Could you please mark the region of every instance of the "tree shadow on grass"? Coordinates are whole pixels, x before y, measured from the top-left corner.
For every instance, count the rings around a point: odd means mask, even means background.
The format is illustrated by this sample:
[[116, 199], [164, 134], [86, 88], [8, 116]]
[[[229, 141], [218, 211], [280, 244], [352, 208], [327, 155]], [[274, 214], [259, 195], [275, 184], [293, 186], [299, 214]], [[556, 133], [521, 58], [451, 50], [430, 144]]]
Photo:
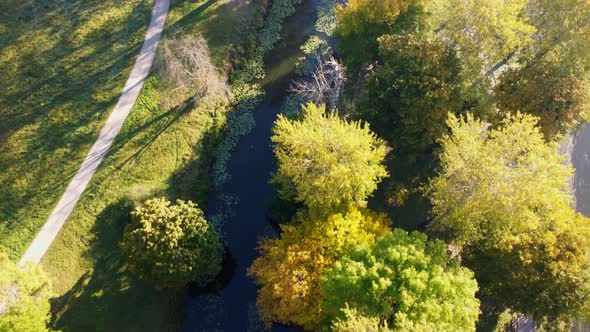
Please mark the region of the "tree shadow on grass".
[[[0, 94], [0, 114], [10, 115], [0, 126], [0, 141], [4, 141], [14, 132], [44, 117], [49, 117], [50, 121], [43, 121], [39, 129], [41, 140], [34, 145], [47, 146], [47, 139], [56, 138], [57, 144], [66, 135], [74, 129], [85, 125], [94, 118], [96, 113], [112, 106], [116, 98], [106, 99], [102, 97], [97, 100], [95, 94], [108, 92], [117, 81], [113, 79], [134, 62], [143, 41], [127, 45], [121, 53], [110, 49], [114, 40], [123, 40], [145, 29], [149, 20], [149, 9], [144, 4], [133, 8], [127, 21], [100, 38], [88, 38], [78, 45], [71, 45], [69, 33], [59, 34], [60, 42], [55, 44], [52, 49], [39, 52], [35, 49], [21, 55], [18, 60], [23, 68], [19, 70], [17, 75], [7, 77], [9, 89]], [[54, 119], [64, 108], [78, 109], [72, 118], [80, 120], [76, 123], [68, 123], [65, 118], [63, 123], [56, 124]], [[34, 35], [35, 29], [43, 31], [53, 23], [38, 22], [37, 24], [26, 28], [24, 32]], [[19, 34], [0, 42], [0, 48], [10, 46]], [[55, 13], [50, 11], [43, 16], [42, 21], [51, 21]], [[72, 58], [72, 53], [85, 52], [88, 48], [92, 49], [79, 58]], [[18, 85], [10, 81], [18, 79], [22, 81]], [[65, 31], [73, 32], [74, 28]], [[80, 109], [87, 110], [79, 113]]]
[[[96, 139], [101, 123], [118, 99], [127, 71], [136, 59], [150, 17], [151, 5], [146, 1], [137, 3], [122, 21], [97, 31], [97, 35], [86, 38], [76, 45], [71, 43], [71, 39], [79, 25], [88, 22], [105, 1], [68, 2], [7, 0], [0, 5], [0, 9], [7, 9], [0, 16], [12, 28], [0, 38], [0, 62], [6, 61], [6, 66], [0, 66], [0, 77], [4, 85], [0, 92], [0, 161], [2, 190], [0, 196], [0, 247], [8, 247], [11, 255], [19, 257], [58, 199], [66, 185], [80, 165], [89, 147]], [[64, 15], [64, 8], [71, 6], [71, 11]]]
[[129, 213], [132, 207], [131, 200], [124, 198], [104, 209], [97, 219], [95, 229], [96, 239], [92, 244], [88, 254], [97, 259], [94, 268], [85, 273], [68, 292], [52, 301], [52, 317], [51, 326], [64, 332], [73, 331], [171, 331], [178, 325], [180, 307], [178, 292], [183, 290], [158, 290], [127, 272], [125, 259], [118, 248], [124, 226], [129, 220]]
[[[166, 195], [170, 199], [181, 198], [186, 200], [191, 199], [203, 206], [209, 189], [209, 172], [220, 131], [219, 126], [212, 126], [199, 140], [193, 148], [193, 157], [170, 177], [167, 191], [149, 192], [149, 197], [131, 198], [124, 196], [114, 203], [104, 208], [96, 218], [92, 231], [94, 238], [88, 249], [83, 255], [86, 261], [93, 262], [93, 268], [82, 276], [78, 281], [67, 293], [53, 301], [52, 306], [53, 317], [52, 326], [65, 332], [70, 331], [162, 331], [173, 330], [179, 326], [182, 313], [182, 300], [186, 290], [157, 290], [151, 285], [139, 279], [127, 271], [125, 258], [119, 250], [119, 245], [125, 225], [130, 221], [130, 212], [138, 201], [154, 196]], [[109, 184], [105, 180], [127, 167], [142, 167], [134, 160], [139, 160], [142, 153], [148, 150], [157, 139], [192, 109], [192, 100], [188, 99], [182, 106], [167, 112], [128, 131], [121, 136], [110, 153], [115, 153], [130, 141], [133, 147], [129, 156], [113, 165], [116, 172], [102, 172], [92, 186], [104, 186]], [[204, 287], [190, 286], [193, 291], [213, 294], [225, 287], [233, 272], [231, 255], [224, 262], [224, 271], [214, 282]]]
[[212, 168], [216, 155], [217, 148], [224, 131], [223, 127], [214, 126], [205, 132], [199, 141], [193, 148], [193, 154], [195, 157], [185, 162], [174, 173], [168, 180], [168, 197], [172, 200], [179, 199], [186, 200], [190, 200], [196, 203], [203, 209], [207, 206], [207, 202], [211, 191], [211, 176]]

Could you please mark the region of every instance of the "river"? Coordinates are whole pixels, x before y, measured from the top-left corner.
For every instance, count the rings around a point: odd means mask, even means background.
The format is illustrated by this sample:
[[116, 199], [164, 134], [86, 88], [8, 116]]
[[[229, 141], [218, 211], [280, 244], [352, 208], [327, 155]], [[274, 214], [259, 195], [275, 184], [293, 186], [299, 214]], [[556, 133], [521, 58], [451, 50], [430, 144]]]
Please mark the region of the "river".
[[[232, 179], [220, 188], [212, 192], [207, 211], [207, 216], [222, 213], [229, 216], [223, 226], [223, 233], [230, 256], [222, 273], [224, 281], [217, 291], [198, 289], [190, 289], [185, 303], [185, 315], [181, 331], [262, 331], [264, 327], [257, 314], [255, 305], [257, 289], [252, 280], [246, 274], [247, 269], [258, 255], [256, 249], [259, 238], [269, 233], [270, 225], [267, 216], [267, 205], [275, 196], [275, 191], [268, 183], [271, 174], [276, 168], [270, 140], [273, 124], [281, 109], [281, 104], [293, 76], [296, 61], [302, 54], [299, 47], [313, 31], [316, 14], [313, 1], [305, 0], [291, 17], [286, 19], [283, 29], [283, 38], [277, 47], [264, 59], [268, 69], [266, 77], [261, 83], [266, 91], [265, 99], [254, 112], [256, 127], [249, 133], [241, 138], [228, 163], [228, 170]], [[575, 192], [577, 210], [590, 218], [590, 125], [586, 125], [578, 131], [574, 137], [571, 158], [575, 171], [573, 187]], [[238, 198], [231, 207], [231, 213], [219, 210], [228, 208], [225, 201], [229, 192], [232, 197]], [[272, 331], [293, 331], [292, 327], [274, 326]], [[521, 331], [534, 331], [534, 327], [524, 323]], [[588, 327], [576, 326], [572, 331], [587, 331]]]
[[[267, 205], [275, 196], [275, 191], [268, 183], [271, 174], [276, 167], [270, 139], [274, 122], [281, 109], [281, 104], [292, 78], [297, 59], [303, 55], [299, 48], [314, 29], [316, 13], [314, 5], [311, 0], [306, 0], [303, 4], [298, 6], [295, 14], [286, 19], [283, 28], [283, 37], [277, 46], [265, 59], [267, 70], [266, 78], [260, 82], [266, 91], [265, 99], [254, 112], [256, 126], [251, 132], [241, 138], [227, 165], [231, 180], [220, 188], [211, 193], [206, 215], [213, 215], [221, 212], [228, 216], [222, 227], [225, 241], [231, 258], [225, 260], [231, 262], [224, 268], [225, 282], [218, 291], [207, 291], [200, 289], [190, 289], [185, 304], [185, 315], [181, 331], [262, 331], [264, 327], [257, 314], [255, 305], [257, 289], [252, 280], [246, 274], [247, 269], [258, 255], [256, 250], [257, 242], [263, 234], [269, 234], [270, 224], [267, 217]], [[218, 209], [225, 209], [228, 193], [235, 198], [231, 213]], [[292, 331], [292, 328], [275, 326], [272, 331]]]

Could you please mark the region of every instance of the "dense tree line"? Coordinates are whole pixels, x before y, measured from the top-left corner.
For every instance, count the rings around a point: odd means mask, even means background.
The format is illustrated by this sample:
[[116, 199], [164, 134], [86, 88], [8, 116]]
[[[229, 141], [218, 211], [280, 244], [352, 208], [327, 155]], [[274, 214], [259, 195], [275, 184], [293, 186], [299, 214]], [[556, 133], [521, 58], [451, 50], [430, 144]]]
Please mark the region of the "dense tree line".
[[488, 124], [471, 116], [461, 118], [451, 117], [448, 122], [452, 132], [442, 139], [441, 170], [431, 183], [431, 197], [436, 217], [430, 229], [460, 248], [465, 264], [474, 271], [484, 294], [489, 295], [508, 307], [533, 316], [539, 320], [563, 317], [572, 318], [582, 316], [590, 291], [590, 263], [587, 258], [590, 253], [590, 220], [575, 212], [569, 192], [569, 180], [573, 170], [558, 153], [556, 144], [547, 144], [536, 125], [536, 117], [518, 113], [506, 117], [497, 128], [490, 129]]
[[[514, 0], [498, 1], [404, 0], [351, 0], [336, 9], [339, 22], [335, 30], [339, 51], [347, 72], [339, 111], [326, 113], [322, 106], [307, 105], [298, 117], [277, 119], [273, 139], [279, 169], [272, 179], [282, 198], [302, 204], [293, 221], [281, 226], [281, 237], [262, 240], [259, 257], [249, 271], [261, 288], [257, 304], [265, 322], [300, 325], [310, 330], [367, 331], [476, 330], [482, 300], [519, 314], [530, 315], [546, 329], [565, 329], [573, 319], [590, 318], [590, 220], [574, 211], [569, 181], [574, 170], [557, 150], [557, 140], [588, 117], [590, 106], [589, 60], [590, 38], [590, 3], [586, 1]], [[367, 202], [383, 178], [407, 176], [395, 172], [399, 164], [411, 165], [409, 176], [420, 175], [413, 190], [422, 192], [431, 205], [426, 234], [399, 230], [386, 215], [367, 209]]]
[[479, 301], [474, 297], [478, 287], [472, 272], [461, 266], [456, 258], [452, 258], [443, 241], [429, 241], [424, 234], [391, 229], [391, 220], [385, 215], [366, 209], [366, 199], [372, 194], [381, 178], [387, 175], [383, 163], [387, 150], [382, 140], [369, 130], [365, 123], [341, 119], [335, 112], [326, 113], [325, 107], [307, 104], [299, 118], [291, 119], [281, 116], [276, 122], [272, 139], [278, 162], [278, 170], [273, 180], [283, 198], [301, 201], [305, 205], [290, 223], [281, 225], [281, 237], [265, 239], [260, 242], [260, 255], [248, 271], [260, 287], [257, 304], [263, 319], [267, 324], [278, 323], [299, 325], [309, 330], [343, 330], [364, 324], [374, 325], [385, 330], [429, 329], [474, 330], [479, 310]]

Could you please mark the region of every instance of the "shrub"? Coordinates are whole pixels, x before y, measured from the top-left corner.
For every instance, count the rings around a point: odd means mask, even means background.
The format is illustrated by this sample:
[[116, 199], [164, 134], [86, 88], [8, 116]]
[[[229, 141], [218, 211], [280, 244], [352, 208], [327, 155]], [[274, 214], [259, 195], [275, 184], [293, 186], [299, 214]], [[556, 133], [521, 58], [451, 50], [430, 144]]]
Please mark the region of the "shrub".
[[155, 62], [155, 69], [162, 78], [164, 83], [168, 86], [170, 98], [176, 97], [181, 99], [188, 95], [195, 97], [195, 103], [205, 96], [216, 97], [226, 100], [229, 94], [229, 89], [226, 83], [225, 77], [220, 74], [217, 70], [211, 59], [207, 42], [201, 35], [180, 35], [163, 40]]
[[157, 287], [179, 287], [193, 281], [199, 285], [203, 285], [211, 281], [221, 270], [222, 254], [222, 244], [216, 231], [205, 219], [201, 210], [194, 203], [177, 200], [176, 205], [172, 205], [163, 198], [156, 198], [145, 202], [142, 206], [136, 208], [132, 213], [132, 223], [126, 226], [121, 246], [124, 253], [129, 259], [129, 269]]

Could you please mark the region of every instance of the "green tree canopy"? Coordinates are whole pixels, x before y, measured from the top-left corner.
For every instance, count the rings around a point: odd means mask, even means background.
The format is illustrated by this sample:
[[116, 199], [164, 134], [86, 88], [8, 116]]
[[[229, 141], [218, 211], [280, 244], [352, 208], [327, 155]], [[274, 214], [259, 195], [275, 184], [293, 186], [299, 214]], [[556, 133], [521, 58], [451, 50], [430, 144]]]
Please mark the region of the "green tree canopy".
[[342, 119], [335, 113], [325, 113], [325, 106], [317, 106], [311, 103], [304, 106], [303, 120], [292, 120], [280, 115], [275, 124], [272, 138], [275, 154], [278, 160], [278, 171], [274, 178], [275, 183], [289, 183], [279, 187], [279, 193], [284, 197], [292, 197], [304, 203], [309, 207], [324, 210], [349, 205], [364, 205], [366, 199], [376, 188], [379, 181], [388, 174], [382, 163], [387, 151], [385, 144], [370, 131], [368, 127], [360, 122], [350, 122]]
[[347, 306], [342, 309], [343, 318], [338, 318], [332, 322], [332, 332], [349, 332], [353, 331], [358, 332], [388, 332], [392, 331], [387, 327], [387, 322], [383, 322], [377, 317], [368, 317], [361, 314], [356, 309], [352, 309]]
[[475, 326], [479, 313], [479, 302], [475, 297], [478, 287], [471, 271], [460, 266], [457, 260], [451, 259], [447, 251], [447, 247], [441, 240], [427, 241], [426, 235], [418, 232], [409, 233], [396, 228], [392, 233], [380, 239], [373, 245], [358, 247], [339, 260], [324, 275], [322, 279], [323, 293], [325, 298], [324, 307], [326, 314], [332, 314], [332, 320], [343, 319], [342, 310], [348, 306], [365, 317], [364, 322], [369, 323], [372, 317], [377, 317], [380, 323], [386, 323], [394, 331], [475, 331]]
[[587, 51], [590, 47], [590, 3], [586, 0], [569, 0], [565, 1], [543, 0], [530, 0], [526, 15], [528, 22], [536, 28], [533, 37], [533, 43], [529, 44], [522, 52], [529, 61], [552, 61], [560, 63], [562, 68], [575, 69], [587, 74], [590, 67], [590, 58]]
[[321, 292], [320, 278], [324, 270], [329, 267], [347, 250], [360, 244], [373, 242], [379, 237], [389, 232], [389, 219], [384, 215], [365, 210], [352, 209], [346, 213], [341, 213], [323, 217], [307, 213], [300, 214], [294, 224], [281, 225], [281, 239], [268, 239], [261, 241], [259, 249], [262, 255], [255, 260], [249, 271], [250, 275], [254, 277], [257, 284], [261, 286], [257, 300], [257, 304], [263, 320], [268, 324], [275, 322], [300, 325], [309, 330], [318, 329], [322, 314], [321, 306], [323, 299]]
[[478, 78], [482, 70], [486, 70], [507, 57], [512, 53], [526, 46], [532, 41], [531, 35], [535, 30], [524, 15], [529, 0], [507, 0], [500, 3], [495, 0], [468, 0], [464, 1], [442, 0], [434, 0], [429, 2], [427, 8], [431, 15], [432, 25], [436, 29], [456, 46], [462, 55], [468, 73]]
[[[356, 67], [359, 65], [376, 59], [378, 47], [378, 37], [384, 34], [391, 33], [395, 26], [402, 26], [408, 24], [408, 17], [414, 17], [417, 12], [422, 12], [421, 7], [416, 0], [387, 0], [383, 1], [371, 0], [349, 0], [346, 6], [339, 5], [336, 9], [338, 19], [338, 23], [335, 30], [336, 36], [340, 39], [339, 47], [344, 54], [347, 64], [351, 67]], [[415, 25], [412, 21], [410, 25]]]
[[220, 272], [223, 250], [222, 244], [216, 231], [205, 219], [203, 213], [194, 203], [177, 200], [176, 205], [172, 205], [163, 198], [155, 198], [147, 201], [132, 212], [132, 222], [126, 226], [121, 246], [122, 250], [129, 260], [129, 269], [158, 287], [180, 287], [192, 281], [202, 286], [211, 280]]
[[453, 50], [439, 40], [416, 33], [400, 35], [385, 35], [379, 38], [379, 54], [381, 61], [374, 74], [368, 81], [365, 95], [359, 106], [362, 117], [369, 120], [375, 131], [393, 145], [394, 149], [407, 158], [412, 155], [421, 155], [432, 150], [436, 142], [447, 129], [445, 121], [449, 112], [457, 114], [463, 110], [463, 93], [464, 87], [461, 75], [461, 66]]
[[0, 331], [5, 332], [43, 332], [48, 331], [47, 326], [50, 316], [50, 305], [48, 299], [51, 294], [50, 284], [48, 279], [39, 267], [31, 264], [21, 268], [11, 261], [6, 254], [0, 252]]
[[515, 310], [533, 315], [538, 319], [545, 317], [576, 316], [589, 295], [590, 221], [573, 210], [569, 184], [572, 168], [564, 163], [564, 157], [558, 154], [556, 143], [546, 143], [536, 125], [537, 119], [532, 116], [518, 113], [506, 117], [497, 128], [492, 129], [485, 123], [470, 116], [459, 118], [451, 116], [448, 122], [452, 132], [442, 140], [441, 172], [431, 183], [431, 199], [436, 217], [430, 229], [449, 239], [463, 249], [462, 255], [467, 266], [474, 270], [483, 292], [494, 297], [505, 305]]

